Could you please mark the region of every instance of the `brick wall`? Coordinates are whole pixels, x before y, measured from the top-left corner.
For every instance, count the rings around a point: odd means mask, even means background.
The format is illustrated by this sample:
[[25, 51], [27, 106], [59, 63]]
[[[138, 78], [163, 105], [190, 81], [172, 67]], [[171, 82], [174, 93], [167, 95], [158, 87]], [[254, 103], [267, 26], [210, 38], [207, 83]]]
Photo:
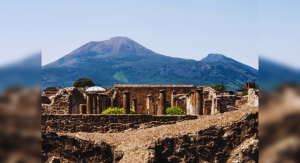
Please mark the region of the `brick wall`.
[[60, 132], [118, 132], [126, 130], [131, 128], [148, 127], [157, 126], [165, 124], [173, 124], [179, 121], [186, 120], [197, 119], [198, 116], [186, 115], [166, 115], [162, 116], [152, 115], [98, 115], [94, 114], [88, 115], [69, 114], [61, 115], [55, 115], [43, 114], [42, 117], [42, 131], [49, 130]]

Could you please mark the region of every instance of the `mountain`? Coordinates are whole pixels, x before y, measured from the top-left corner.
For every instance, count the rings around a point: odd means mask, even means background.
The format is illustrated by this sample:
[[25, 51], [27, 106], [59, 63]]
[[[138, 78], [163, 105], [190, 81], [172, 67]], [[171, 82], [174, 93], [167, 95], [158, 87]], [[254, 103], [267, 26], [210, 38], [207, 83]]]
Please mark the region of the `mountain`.
[[210, 86], [214, 84], [224, 84], [230, 89], [236, 89], [246, 82], [258, 82], [258, 70], [252, 68], [220, 54], [210, 54], [205, 58], [200, 61], [170, 57], [155, 53], [155, 52], [146, 48], [134, 41], [126, 37], [114, 37], [108, 40], [98, 42], [94, 41], [88, 43], [82, 46], [56, 61], [42, 67], [42, 87], [55, 86], [65, 87], [70, 86], [79, 78], [85, 77], [93, 80], [98, 85], [104, 87], [113, 87], [113, 84], [187, 84]]
[[11, 64], [3, 67], [0, 67], [0, 92], [1, 92], [8, 88], [14, 87], [24, 87], [28, 88], [33, 87], [39, 87], [41, 84], [41, 78], [40, 80], [41, 74], [41, 52], [28, 56], [20, 61]]
[[294, 68], [272, 61], [267, 58], [261, 57], [259, 57], [259, 65], [260, 69], [259, 74], [259, 79], [260, 83], [259, 88], [262, 91], [272, 91], [283, 85], [281, 84], [292, 83], [299, 85], [300, 83], [300, 71]]

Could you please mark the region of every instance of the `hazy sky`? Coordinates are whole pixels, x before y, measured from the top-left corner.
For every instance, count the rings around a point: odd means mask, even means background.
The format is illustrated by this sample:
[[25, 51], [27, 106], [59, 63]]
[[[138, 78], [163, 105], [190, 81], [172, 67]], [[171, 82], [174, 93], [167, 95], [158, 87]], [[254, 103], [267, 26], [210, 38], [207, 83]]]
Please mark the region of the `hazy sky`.
[[209, 53], [219, 53], [258, 69], [258, 53], [272, 59], [299, 68], [300, 50], [298, 45], [300, 36], [299, 27], [299, 2], [290, 0], [260, 0], [210, 0], [180, 1], [172, 0], [160, 1], [156, 0], [146, 1], [119, 0], [109, 1], [96, 0], [82, 1], [70, 0], [58, 1], [2, 1], [0, 7], [0, 15], [1, 21], [0, 40], [1, 46], [0, 51], [1, 57], [0, 66], [42, 49], [42, 64], [44, 65], [54, 61], [67, 54], [84, 44], [91, 41], [101, 41], [117, 36], [125, 36], [158, 53], [169, 56], [199, 60], [203, 58]]
[[41, 10], [41, 4], [39, 0], [34, 1], [30, 0], [28, 1], [12, 0], [6, 1], [2, 0], [4, 1], [0, 1], [0, 57], [1, 55], [0, 63], [0, 67], [8, 65], [17, 61], [22, 60], [30, 55], [35, 54], [41, 50], [41, 25], [40, 20], [42, 19]]
[[241, 0], [198, 1], [176, 1], [172, 0], [162, 1], [155, 0], [151, 1], [126, 0], [102, 1], [65, 1], [43, 1], [44, 8], [43, 11], [42, 33], [43, 65], [51, 62], [69, 53], [84, 44], [91, 41], [101, 41], [117, 36], [125, 36], [158, 53], [169, 56], [176, 57], [200, 60], [205, 57], [209, 53], [220, 53], [258, 69], [258, 52], [257, 48], [258, 36], [258, 3], [254, 0]]
[[261, 55], [279, 63], [283, 63], [286, 65], [300, 69], [300, 13], [300, 0], [260, 0], [259, 3], [259, 51]]

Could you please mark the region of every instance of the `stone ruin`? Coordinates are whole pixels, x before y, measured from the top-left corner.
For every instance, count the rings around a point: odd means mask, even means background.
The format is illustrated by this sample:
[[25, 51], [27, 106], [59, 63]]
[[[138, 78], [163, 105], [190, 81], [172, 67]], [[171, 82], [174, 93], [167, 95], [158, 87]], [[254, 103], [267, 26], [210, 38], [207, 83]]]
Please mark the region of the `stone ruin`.
[[114, 88], [106, 89], [106, 91], [90, 92], [79, 92], [77, 88], [71, 87], [59, 90], [56, 94], [49, 97], [46, 95], [42, 95], [42, 114], [100, 114], [109, 107], [116, 107], [124, 109], [124, 114], [129, 114], [130, 109], [134, 110], [137, 114], [158, 115], [166, 115], [166, 108], [174, 106], [179, 107], [189, 115], [208, 115], [230, 111], [239, 109], [246, 106], [258, 106], [258, 92], [251, 88], [248, 89], [248, 96], [227, 95], [221, 94], [209, 87], [202, 86], [202, 87], [190, 85], [123, 85], [115, 84]]
[[42, 95], [41, 102], [42, 102], [41, 106], [42, 114], [79, 114], [79, 108], [80, 104], [84, 104], [85, 102], [84, 96], [77, 88], [73, 87], [68, 87], [70, 88], [65, 88], [60, 90], [54, 95], [47, 97], [47, 95]]
[[[42, 95], [42, 162], [162, 162], [217, 162], [254, 161], [258, 159], [258, 109], [250, 106], [258, 106], [258, 92], [249, 88], [247, 96], [226, 95], [220, 94], [209, 87], [201, 87], [189, 85], [113, 85], [115, 87], [102, 92], [81, 92], [75, 87], [61, 89], [53, 96]], [[100, 113], [109, 107], [119, 107], [124, 109], [124, 115], [104, 115]], [[166, 116], [166, 108], [173, 106], [179, 107], [189, 115], [183, 115]], [[135, 110], [137, 114], [129, 115], [129, 109]], [[212, 114], [211, 116], [198, 116]]]

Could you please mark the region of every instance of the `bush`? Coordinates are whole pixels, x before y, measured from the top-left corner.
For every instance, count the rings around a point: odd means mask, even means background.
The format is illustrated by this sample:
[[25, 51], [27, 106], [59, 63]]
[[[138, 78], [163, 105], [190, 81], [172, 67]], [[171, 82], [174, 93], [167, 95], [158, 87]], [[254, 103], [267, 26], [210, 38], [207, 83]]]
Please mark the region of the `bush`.
[[166, 111], [166, 114], [169, 115], [186, 115], [186, 113], [181, 109], [177, 107], [168, 107]]
[[247, 91], [243, 91], [241, 95], [243, 96], [248, 95], [248, 92]]
[[235, 94], [234, 93], [234, 91], [230, 90], [228, 93], [231, 95]]
[[44, 89], [44, 92], [49, 91], [57, 91], [56, 87], [48, 87]]
[[[104, 114], [123, 114], [123, 108], [116, 108], [118, 107], [112, 108], [110, 107], [108, 108], [101, 113]], [[136, 114], [136, 112], [131, 109], [130, 110], [130, 114]]]
[[223, 84], [216, 84], [210, 87], [213, 88], [215, 90], [223, 92], [227, 89], [226, 88]]
[[83, 92], [85, 91], [82, 89], [78, 89], [78, 91]]
[[95, 84], [91, 79], [85, 78], [82, 78], [78, 79], [78, 80], [74, 82], [73, 86], [76, 87], [83, 87], [90, 86], [94, 86]]

